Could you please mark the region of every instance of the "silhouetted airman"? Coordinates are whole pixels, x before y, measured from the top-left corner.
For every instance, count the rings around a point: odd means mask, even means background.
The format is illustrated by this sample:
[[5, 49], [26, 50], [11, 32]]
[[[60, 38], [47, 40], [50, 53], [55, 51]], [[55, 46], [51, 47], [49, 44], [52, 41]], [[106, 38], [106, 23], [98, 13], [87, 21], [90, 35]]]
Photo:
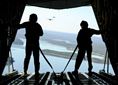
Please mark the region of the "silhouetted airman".
[[91, 38], [93, 34], [100, 34], [100, 31], [98, 30], [93, 29], [89, 28], [88, 29], [88, 25], [87, 21], [82, 21], [80, 24], [81, 28], [79, 32], [78, 33], [77, 38], [78, 50], [79, 48], [78, 53], [76, 60], [75, 66], [74, 73], [77, 73], [80, 66], [84, 57], [86, 52], [87, 52], [87, 56], [89, 68], [88, 69], [89, 73], [91, 73], [93, 66], [92, 65], [92, 61], [91, 57], [92, 53], [92, 42]]
[[33, 52], [34, 59], [35, 73], [35, 74], [39, 74], [40, 63], [39, 60], [39, 42], [40, 36], [44, 35], [43, 34], [43, 31], [41, 26], [38, 22], [37, 24], [37, 15], [35, 14], [31, 14], [29, 18], [29, 21], [27, 22], [23, 22], [25, 23], [20, 24], [20, 28], [25, 28], [26, 30], [26, 35], [25, 33], [26, 41], [26, 49], [25, 47], [26, 55], [24, 61], [24, 74], [27, 74], [28, 67], [32, 52]]

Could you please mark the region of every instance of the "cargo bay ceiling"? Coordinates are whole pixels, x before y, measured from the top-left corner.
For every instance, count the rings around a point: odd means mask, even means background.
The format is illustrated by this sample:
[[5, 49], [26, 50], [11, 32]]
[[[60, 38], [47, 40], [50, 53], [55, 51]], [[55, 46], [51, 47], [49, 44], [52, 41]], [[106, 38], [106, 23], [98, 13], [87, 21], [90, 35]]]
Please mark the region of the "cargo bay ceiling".
[[14, 19], [12, 18], [19, 17], [20, 17], [23, 12], [24, 8], [26, 5], [35, 6], [47, 8], [58, 9], [63, 9], [77, 7], [81, 6], [90, 5], [90, 4], [89, 0], [1, 0], [0, 3], [0, 10], [2, 10], [2, 12], [0, 14], [0, 18], [4, 18], [2, 19], [8, 22], [12, 20]]
[[90, 4], [89, 0], [28, 0], [27, 4], [35, 6], [43, 7], [48, 8], [59, 9], [63, 9], [76, 7], [88, 5]]
[[[105, 30], [105, 32], [102, 36], [108, 50], [108, 55], [110, 59], [111, 63], [115, 73], [116, 74], [118, 75], [118, 71], [117, 66], [118, 66], [117, 49], [117, 42], [116, 33], [117, 33], [116, 29], [118, 22], [115, 21], [118, 19], [117, 9], [118, 10], [116, 2], [116, 0], [0, 0], [0, 11], [1, 9], [0, 18], [0, 23], [7, 25], [6, 29], [10, 28], [11, 32], [12, 40], [12, 42], [10, 42], [11, 45], [15, 37], [17, 30], [14, 30], [20, 22], [25, 6], [34, 6], [48, 8], [56, 9], [58, 10], [71, 8], [85, 6], [89, 6], [91, 5], [95, 14], [99, 28]], [[5, 64], [7, 60], [8, 55], [6, 55], [8, 47], [7, 43], [5, 44], [6, 43], [1, 44], [3, 43], [0, 44], [4, 47], [4, 49], [0, 48], [1, 53], [0, 57], [0, 62], [3, 62], [0, 68], [0, 74], [1, 74], [5, 66]], [[5, 28], [3, 27], [4, 28], [0, 28], [0, 31], [4, 34], [1, 36], [5, 37], [4, 36], [8, 35], [8, 32], [4, 33], [3, 32]], [[5, 58], [1, 57], [1, 56], [6, 56]], [[7, 39], [6, 37], [2, 39]], [[2, 53], [2, 51], [4, 52], [6, 53]], [[10, 48], [10, 45], [9, 46]]]

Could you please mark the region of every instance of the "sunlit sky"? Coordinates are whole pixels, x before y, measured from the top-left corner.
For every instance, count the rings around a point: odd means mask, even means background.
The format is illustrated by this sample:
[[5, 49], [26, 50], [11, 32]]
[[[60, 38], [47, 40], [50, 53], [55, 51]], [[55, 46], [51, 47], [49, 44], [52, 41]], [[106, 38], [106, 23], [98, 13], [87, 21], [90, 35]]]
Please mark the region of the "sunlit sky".
[[96, 21], [96, 18], [95, 18], [93, 10], [91, 6], [86, 6], [74, 8], [64, 9], [57, 10], [55, 9], [44, 8], [31, 6], [26, 6], [26, 7], [23, 14], [21, 21], [21, 23], [29, 20], [29, 15], [33, 13], [36, 13], [38, 17], [38, 23], [40, 23], [41, 27], [42, 25], [43, 30], [49, 30], [54, 31], [65, 32], [74, 33], [78, 33], [78, 32], [80, 29], [80, 23], [82, 20], [86, 20], [88, 23], [90, 28], [99, 29]]

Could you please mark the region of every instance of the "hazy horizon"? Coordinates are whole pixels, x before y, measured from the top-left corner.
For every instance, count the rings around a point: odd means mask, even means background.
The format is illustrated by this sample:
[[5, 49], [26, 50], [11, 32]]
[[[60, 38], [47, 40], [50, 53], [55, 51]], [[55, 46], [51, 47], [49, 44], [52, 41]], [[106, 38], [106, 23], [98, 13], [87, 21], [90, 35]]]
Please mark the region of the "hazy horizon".
[[[56, 54], [56, 55], [62, 56], [61, 54], [66, 55], [67, 56], [68, 53], [66, 53], [66, 51], [68, 52], [68, 51], [72, 52], [76, 46], [77, 44], [76, 37], [77, 37], [77, 34], [73, 34], [73, 33], [55, 32], [55, 31], [46, 31], [46, 30], [44, 30], [44, 35], [43, 36], [41, 36], [41, 38], [40, 38], [40, 44], [42, 49], [42, 45], [43, 47], [46, 45], [46, 46], [48, 46], [48, 48], [45, 47], [45, 49], [42, 50], [45, 50], [46, 54], [50, 54], [50, 53], [53, 53], [51, 54], [52, 55], [52, 54]], [[92, 37], [92, 41], [93, 41], [93, 53], [94, 55], [99, 55], [100, 57], [104, 57], [105, 53], [106, 50], [105, 50], [105, 45], [104, 45], [104, 42], [103, 42], [101, 37], [94, 36]], [[25, 47], [25, 43], [24, 40], [25, 40], [25, 30], [22, 29], [22, 30], [19, 30], [18, 33], [17, 32], [16, 38], [13, 44], [16, 44], [16, 45], [21, 45], [21, 48], [22, 46]], [[58, 51], [58, 47], [60, 48], [60, 47], [65, 47], [65, 50], [63, 49], [63, 51], [60, 53], [60, 51]], [[55, 48], [54, 49], [51, 49], [52, 47], [51, 47], [52, 45], [55, 46]], [[45, 45], [43, 46], [44, 43]], [[47, 44], [45, 44], [46, 42]], [[69, 54], [71, 54], [70, 52]], [[68, 49], [66, 50], [66, 49]], [[67, 51], [67, 50], [69, 50]], [[51, 52], [49, 53], [49, 52]], [[58, 46], [58, 47], [57, 47]], [[56, 47], [57, 47], [57, 48]], [[51, 50], [50, 50], [51, 49]], [[60, 55], [59, 55], [60, 54]]]

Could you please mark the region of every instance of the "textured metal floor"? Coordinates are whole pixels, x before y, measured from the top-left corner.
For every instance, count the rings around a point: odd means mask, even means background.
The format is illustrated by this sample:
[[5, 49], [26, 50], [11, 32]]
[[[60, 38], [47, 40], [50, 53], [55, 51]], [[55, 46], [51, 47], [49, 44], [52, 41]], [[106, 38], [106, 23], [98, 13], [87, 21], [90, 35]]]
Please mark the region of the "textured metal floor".
[[10, 74], [2, 79], [0, 83], [0, 85], [2, 84], [3, 85], [112, 85], [108, 83], [102, 79], [98, 76], [94, 74], [93, 73], [91, 77], [89, 77], [86, 73], [82, 73], [74, 74], [71, 72], [66, 72], [62, 74], [63, 73], [55, 73], [57, 74], [49, 72], [43, 73], [39, 75], [38, 76], [33, 74], [25, 75], [25, 76], [22, 74], [15, 72], [11, 74]]

